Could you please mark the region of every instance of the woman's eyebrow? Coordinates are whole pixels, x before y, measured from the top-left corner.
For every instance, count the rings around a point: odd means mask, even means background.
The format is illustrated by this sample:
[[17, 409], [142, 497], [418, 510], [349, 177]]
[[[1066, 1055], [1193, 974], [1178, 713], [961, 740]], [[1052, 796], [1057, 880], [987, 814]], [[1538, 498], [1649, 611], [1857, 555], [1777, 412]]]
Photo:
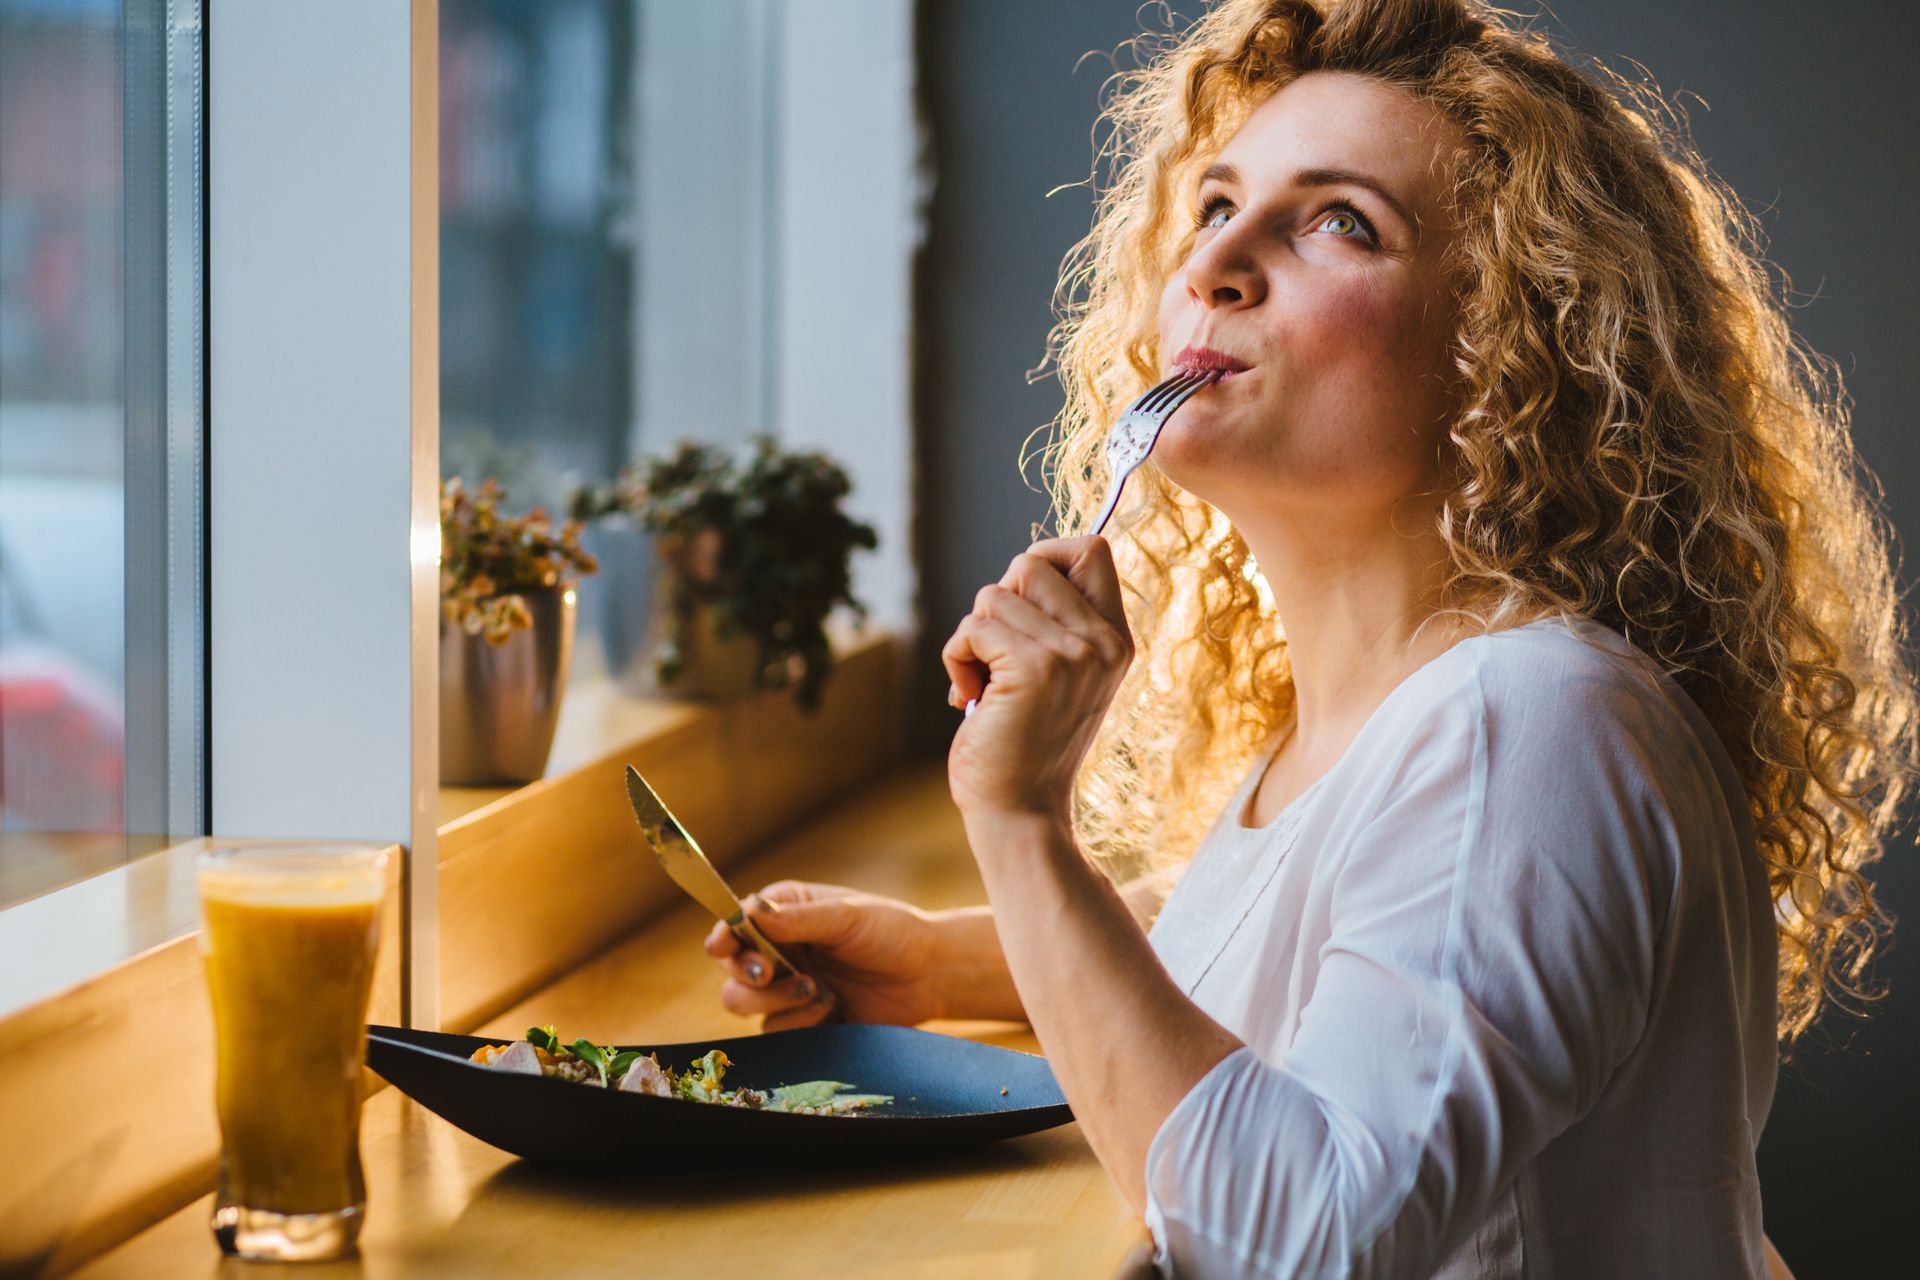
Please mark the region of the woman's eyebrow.
[[[1418, 235], [1420, 224], [1403, 202], [1394, 196], [1377, 180], [1356, 171], [1327, 167], [1318, 167], [1297, 171], [1292, 178], [1292, 184], [1301, 187], [1315, 187], [1339, 185], [1355, 185], [1369, 190], [1398, 215]], [[1221, 162], [1212, 165], [1201, 174], [1201, 185], [1211, 181], [1237, 185], [1241, 179], [1237, 168], [1233, 164]]]

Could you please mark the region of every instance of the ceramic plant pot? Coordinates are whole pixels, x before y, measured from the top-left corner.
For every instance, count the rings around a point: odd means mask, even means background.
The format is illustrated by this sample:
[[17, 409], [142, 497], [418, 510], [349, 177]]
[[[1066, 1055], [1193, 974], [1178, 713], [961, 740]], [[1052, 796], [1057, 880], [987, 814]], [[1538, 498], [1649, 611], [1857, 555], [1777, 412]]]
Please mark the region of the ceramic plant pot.
[[719, 532], [709, 529], [689, 537], [661, 538], [658, 548], [660, 566], [656, 610], [661, 622], [659, 641], [662, 652], [677, 648], [678, 660], [670, 679], [660, 682], [663, 691], [676, 696], [705, 699], [734, 699], [755, 691], [759, 664], [758, 645], [748, 636], [721, 637], [712, 607], [700, 600], [700, 591], [716, 581], [723, 544]]
[[[684, 612], [680, 629], [680, 663], [672, 681], [662, 686], [665, 691], [677, 696], [713, 700], [737, 699], [755, 692], [759, 665], [758, 645], [748, 636], [720, 637], [712, 608], [697, 604]], [[675, 590], [669, 581], [662, 584], [662, 596], [668, 596]]]

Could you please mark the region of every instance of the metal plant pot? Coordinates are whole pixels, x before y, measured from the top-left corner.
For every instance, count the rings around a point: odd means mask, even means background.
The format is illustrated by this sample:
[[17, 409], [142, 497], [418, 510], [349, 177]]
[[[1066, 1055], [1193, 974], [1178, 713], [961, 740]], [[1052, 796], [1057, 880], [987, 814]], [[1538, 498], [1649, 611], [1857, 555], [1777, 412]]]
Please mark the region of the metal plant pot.
[[515, 631], [504, 645], [493, 645], [442, 620], [440, 632], [440, 777], [443, 785], [511, 785], [533, 781], [544, 775], [569, 671], [576, 624], [576, 596], [571, 586], [520, 592], [534, 621], [532, 627]]

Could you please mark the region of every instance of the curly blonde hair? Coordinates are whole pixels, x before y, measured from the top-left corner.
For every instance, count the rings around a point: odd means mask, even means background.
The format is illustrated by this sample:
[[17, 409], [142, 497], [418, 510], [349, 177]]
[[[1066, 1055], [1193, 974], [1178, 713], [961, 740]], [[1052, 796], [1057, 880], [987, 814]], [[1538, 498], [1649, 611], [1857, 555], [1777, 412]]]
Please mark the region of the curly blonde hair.
[[[1092, 230], [1064, 264], [1050, 353], [1067, 394], [1041, 459], [1061, 530], [1084, 529], [1105, 487], [1101, 442], [1118, 409], [1158, 378], [1156, 311], [1161, 285], [1191, 249], [1197, 176], [1258, 103], [1296, 76], [1322, 69], [1369, 75], [1433, 105], [1467, 137], [1456, 184], [1460, 320], [1453, 351], [1465, 406], [1448, 432], [1455, 465], [1437, 522], [1451, 557], [1448, 597], [1490, 629], [1540, 615], [1583, 615], [1615, 629], [1660, 663], [1702, 708], [1738, 767], [1770, 877], [1780, 938], [1779, 1035], [1791, 1044], [1830, 999], [1869, 995], [1867, 965], [1887, 925], [1863, 870], [1880, 854], [1916, 760], [1916, 701], [1886, 523], [1849, 438], [1847, 401], [1833, 366], [1792, 335], [1752, 218], [1691, 150], [1657, 93], [1596, 66], [1583, 74], [1508, 14], [1469, 0], [1224, 0], [1183, 32], [1135, 40], [1138, 69], [1115, 75], [1097, 167], [1106, 174]], [[1084, 847], [1118, 873], [1187, 856], [1259, 748], [1291, 720], [1293, 691], [1284, 626], [1258, 588], [1247, 545], [1222, 515], [1146, 467], [1144, 516], [1116, 546], [1138, 653], [1078, 779], [1074, 817]]]

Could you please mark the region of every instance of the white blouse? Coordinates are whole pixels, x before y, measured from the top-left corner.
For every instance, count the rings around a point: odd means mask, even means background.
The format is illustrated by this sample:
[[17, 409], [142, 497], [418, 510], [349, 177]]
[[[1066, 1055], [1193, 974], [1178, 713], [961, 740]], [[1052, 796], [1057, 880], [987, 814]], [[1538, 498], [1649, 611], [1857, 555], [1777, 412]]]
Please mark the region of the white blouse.
[[1693, 701], [1621, 636], [1594, 623], [1548, 620], [1460, 642], [1403, 681], [1373, 714], [1338, 764], [1263, 828], [1244, 827], [1246, 806], [1274, 750], [1266, 752], [1197, 851], [1149, 934], [1163, 965], [1198, 1006], [1245, 1042], [1177, 1103], [1147, 1155], [1147, 1218], [1164, 1272], [1187, 1277], [1710, 1278], [1763, 1276], [1761, 1207], [1754, 1154], [1774, 1086], [1776, 944], [1767, 881], [1733, 765]]

